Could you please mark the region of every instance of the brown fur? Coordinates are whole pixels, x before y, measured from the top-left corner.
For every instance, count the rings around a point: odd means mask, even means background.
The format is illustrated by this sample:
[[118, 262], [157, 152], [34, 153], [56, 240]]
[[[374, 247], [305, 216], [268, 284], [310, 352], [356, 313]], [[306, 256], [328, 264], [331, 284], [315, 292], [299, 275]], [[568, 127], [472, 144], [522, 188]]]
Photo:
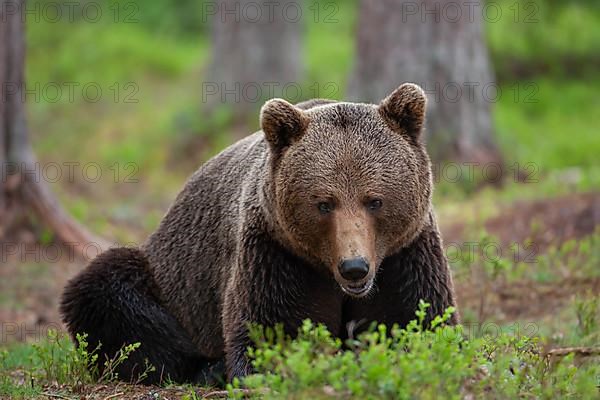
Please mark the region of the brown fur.
[[[279, 98], [267, 102], [261, 112], [262, 130], [233, 145], [206, 163], [190, 179], [158, 227], [142, 247], [158, 290], [157, 301], [180, 324], [200, 355], [209, 360], [225, 358], [228, 378], [246, 375], [252, 370], [244, 354], [248, 345], [247, 322], [269, 325], [281, 323], [289, 333], [295, 333], [302, 320], [307, 318], [326, 324], [332, 333], [345, 338], [348, 323], [361, 320], [405, 324], [413, 317], [420, 298], [431, 303], [427, 321], [454, 303], [452, 283], [431, 205], [432, 185], [430, 163], [420, 139], [425, 109], [425, 95], [417, 85], [403, 84], [379, 105], [346, 103], [323, 100], [314, 100], [294, 106]], [[369, 264], [368, 275], [358, 283], [346, 281], [339, 273], [340, 261], [362, 256]], [[346, 294], [353, 284], [367, 285], [368, 291], [360, 298]], [[66, 321], [72, 332], [86, 327], [72, 324], [68, 316]], [[331, 212], [319, 212], [321, 203], [331, 204]], [[86, 307], [84, 303], [71, 306], [70, 313]], [[71, 296], [78, 284], [76, 277], [70, 287]], [[375, 200], [381, 200], [380, 208], [370, 209]]]

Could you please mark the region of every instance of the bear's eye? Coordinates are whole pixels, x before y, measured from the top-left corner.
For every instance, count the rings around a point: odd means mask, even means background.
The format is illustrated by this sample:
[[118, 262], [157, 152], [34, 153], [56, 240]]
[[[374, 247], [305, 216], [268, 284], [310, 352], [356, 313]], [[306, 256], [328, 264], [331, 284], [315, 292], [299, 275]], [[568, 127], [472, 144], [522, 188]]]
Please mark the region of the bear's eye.
[[333, 204], [330, 202], [319, 202], [317, 206], [321, 214], [329, 214], [333, 209]]
[[378, 199], [371, 199], [367, 204], [367, 208], [371, 211], [375, 211], [379, 210], [382, 206], [383, 205], [382, 200]]

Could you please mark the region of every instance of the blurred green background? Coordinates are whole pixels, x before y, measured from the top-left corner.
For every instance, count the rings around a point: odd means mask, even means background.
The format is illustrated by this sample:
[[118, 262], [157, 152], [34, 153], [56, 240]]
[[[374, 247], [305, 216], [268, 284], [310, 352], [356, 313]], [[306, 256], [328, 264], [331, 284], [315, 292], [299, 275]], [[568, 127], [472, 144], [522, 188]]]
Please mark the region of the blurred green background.
[[[114, 225], [134, 225], [138, 234], [155, 226], [164, 209], [189, 174], [203, 161], [243, 135], [233, 129], [226, 109], [202, 115], [201, 87], [210, 55], [210, 29], [202, 14], [203, 1], [189, 0], [174, 2], [149, 0], [137, 3], [129, 1], [113, 2], [104, 11], [120, 9], [118, 21], [107, 15], [94, 24], [79, 18], [69, 22], [65, 17], [55, 24], [44, 19], [27, 25], [27, 82], [29, 86], [51, 82], [96, 82], [105, 90], [115, 83], [119, 85], [118, 102], [105, 92], [99, 102], [91, 102], [77, 94], [72, 103], [65, 95], [57, 102], [28, 102], [29, 124], [35, 152], [42, 161], [98, 162], [105, 171], [118, 162], [123, 174], [134, 173], [138, 183], [115, 182], [105, 173], [100, 185], [82, 181], [72, 185], [57, 185], [66, 206], [77, 218], [98, 231], [118, 229]], [[565, 170], [576, 176], [575, 185], [582, 190], [598, 188], [600, 143], [599, 127], [600, 51], [600, 14], [597, 1], [535, 0], [538, 23], [527, 23], [527, 18], [504, 18], [484, 24], [497, 83], [508, 93], [514, 85], [536, 83], [535, 102], [514, 102], [509, 94], [493, 105], [496, 136], [508, 164], [534, 162], [544, 178], [534, 191], [537, 195], [564, 190], [565, 185], [555, 184]], [[335, 82], [339, 87], [334, 96], [342, 100], [353, 61], [357, 5], [355, 0], [337, 0], [336, 24], [306, 18], [304, 48], [307, 82]], [[442, 186], [438, 192], [445, 195], [461, 196], [462, 187], [455, 185], [446, 188]], [[497, 2], [506, 10], [515, 5], [515, 0]], [[259, 127], [257, 118], [247, 129], [248, 134]], [[124, 163], [135, 163], [137, 169], [125, 171]], [[124, 23], [127, 14], [138, 22]], [[521, 10], [526, 10], [530, 1], [522, 1]], [[127, 95], [138, 103], [123, 102]]]

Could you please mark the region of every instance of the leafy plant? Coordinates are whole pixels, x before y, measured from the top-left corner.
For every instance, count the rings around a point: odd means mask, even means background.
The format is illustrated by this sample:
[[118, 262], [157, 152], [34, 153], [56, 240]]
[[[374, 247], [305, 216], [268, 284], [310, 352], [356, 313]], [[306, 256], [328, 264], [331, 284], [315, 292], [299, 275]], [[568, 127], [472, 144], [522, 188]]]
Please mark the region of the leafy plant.
[[[32, 374], [37, 379], [46, 382], [55, 382], [75, 387], [80, 387], [95, 382], [101, 382], [105, 383], [112, 382], [118, 379], [117, 368], [126, 361], [133, 352], [140, 347], [140, 343], [129, 344], [124, 346], [111, 358], [104, 361], [101, 374], [98, 368], [98, 354], [101, 344], [91, 350], [87, 341], [87, 334], [76, 334], [77, 343], [76, 347], [65, 335], [60, 335], [54, 330], [49, 330], [48, 335], [48, 340], [39, 344], [33, 344], [34, 353], [32, 362], [36, 367]], [[146, 367], [136, 382], [142, 381], [154, 368], [146, 363]]]
[[66, 384], [76, 388], [81, 387], [94, 381], [95, 364], [98, 358], [97, 349], [89, 350], [86, 339], [87, 335], [77, 335], [78, 346], [74, 346], [68, 338], [63, 335], [59, 335], [56, 330], [49, 330], [47, 340], [40, 343], [33, 344], [32, 364], [36, 367], [30, 372], [34, 380], [45, 382], [56, 382], [62, 384]]
[[431, 329], [423, 329], [423, 322], [428, 303], [421, 302], [416, 318], [404, 328], [379, 325], [355, 339], [344, 342], [332, 336], [325, 327], [305, 320], [295, 340], [285, 335], [281, 326], [274, 328], [251, 327], [251, 335], [256, 344], [248, 354], [257, 373], [228, 386], [230, 396], [240, 398], [248, 392], [237, 392], [233, 389], [246, 388], [252, 396], [263, 398], [351, 398], [430, 399], [443, 398], [458, 399], [470, 396], [492, 398], [512, 398], [523, 397], [546, 398], [574, 396], [583, 398], [595, 392], [585, 392], [594, 386], [596, 374], [600, 371], [597, 365], [576, 365], [569, 356], [553, 364], [549, 363], [536, 338], [500, 331], [498, 335], [475, 338], [466, 337], [461, 326], [448, 326], [444, 324], [454, 310], [450, 309], [433, 321]]

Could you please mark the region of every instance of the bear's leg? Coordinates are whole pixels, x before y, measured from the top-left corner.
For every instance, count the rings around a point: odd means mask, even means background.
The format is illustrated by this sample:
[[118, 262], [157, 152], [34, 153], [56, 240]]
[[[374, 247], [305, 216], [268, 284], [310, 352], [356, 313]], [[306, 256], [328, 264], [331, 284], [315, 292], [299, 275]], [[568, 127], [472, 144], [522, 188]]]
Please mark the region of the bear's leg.
[[102, 373], [106, 359], [112, 359], [124, 345], [140, 342], [141, 346], [128, 356], [126, 361], [116, 368], [119, 378], [125, 381], [136, 381], [146, 368], [146, 361], [155, 367], [155, 371], [150, 373], [143, 382], [150, 384], [159, 383], [168, 379], [177, 382], [197, 381], [207, 377], [202, 375], [210, 363], [199, 355], [193, 344], [177, 320], [162, 307], [158, 300], [158, 291], [150, 273], [147, 259], [139, 250], [127, 248], [115, 248], [105, 252], [92, 261], [88, 267], [67, 284], [61, 302], [60, 311], [71, 335], [74, 339], [77, 333], [86, 333], [90, 351], [100, 344], [98, 366]]

